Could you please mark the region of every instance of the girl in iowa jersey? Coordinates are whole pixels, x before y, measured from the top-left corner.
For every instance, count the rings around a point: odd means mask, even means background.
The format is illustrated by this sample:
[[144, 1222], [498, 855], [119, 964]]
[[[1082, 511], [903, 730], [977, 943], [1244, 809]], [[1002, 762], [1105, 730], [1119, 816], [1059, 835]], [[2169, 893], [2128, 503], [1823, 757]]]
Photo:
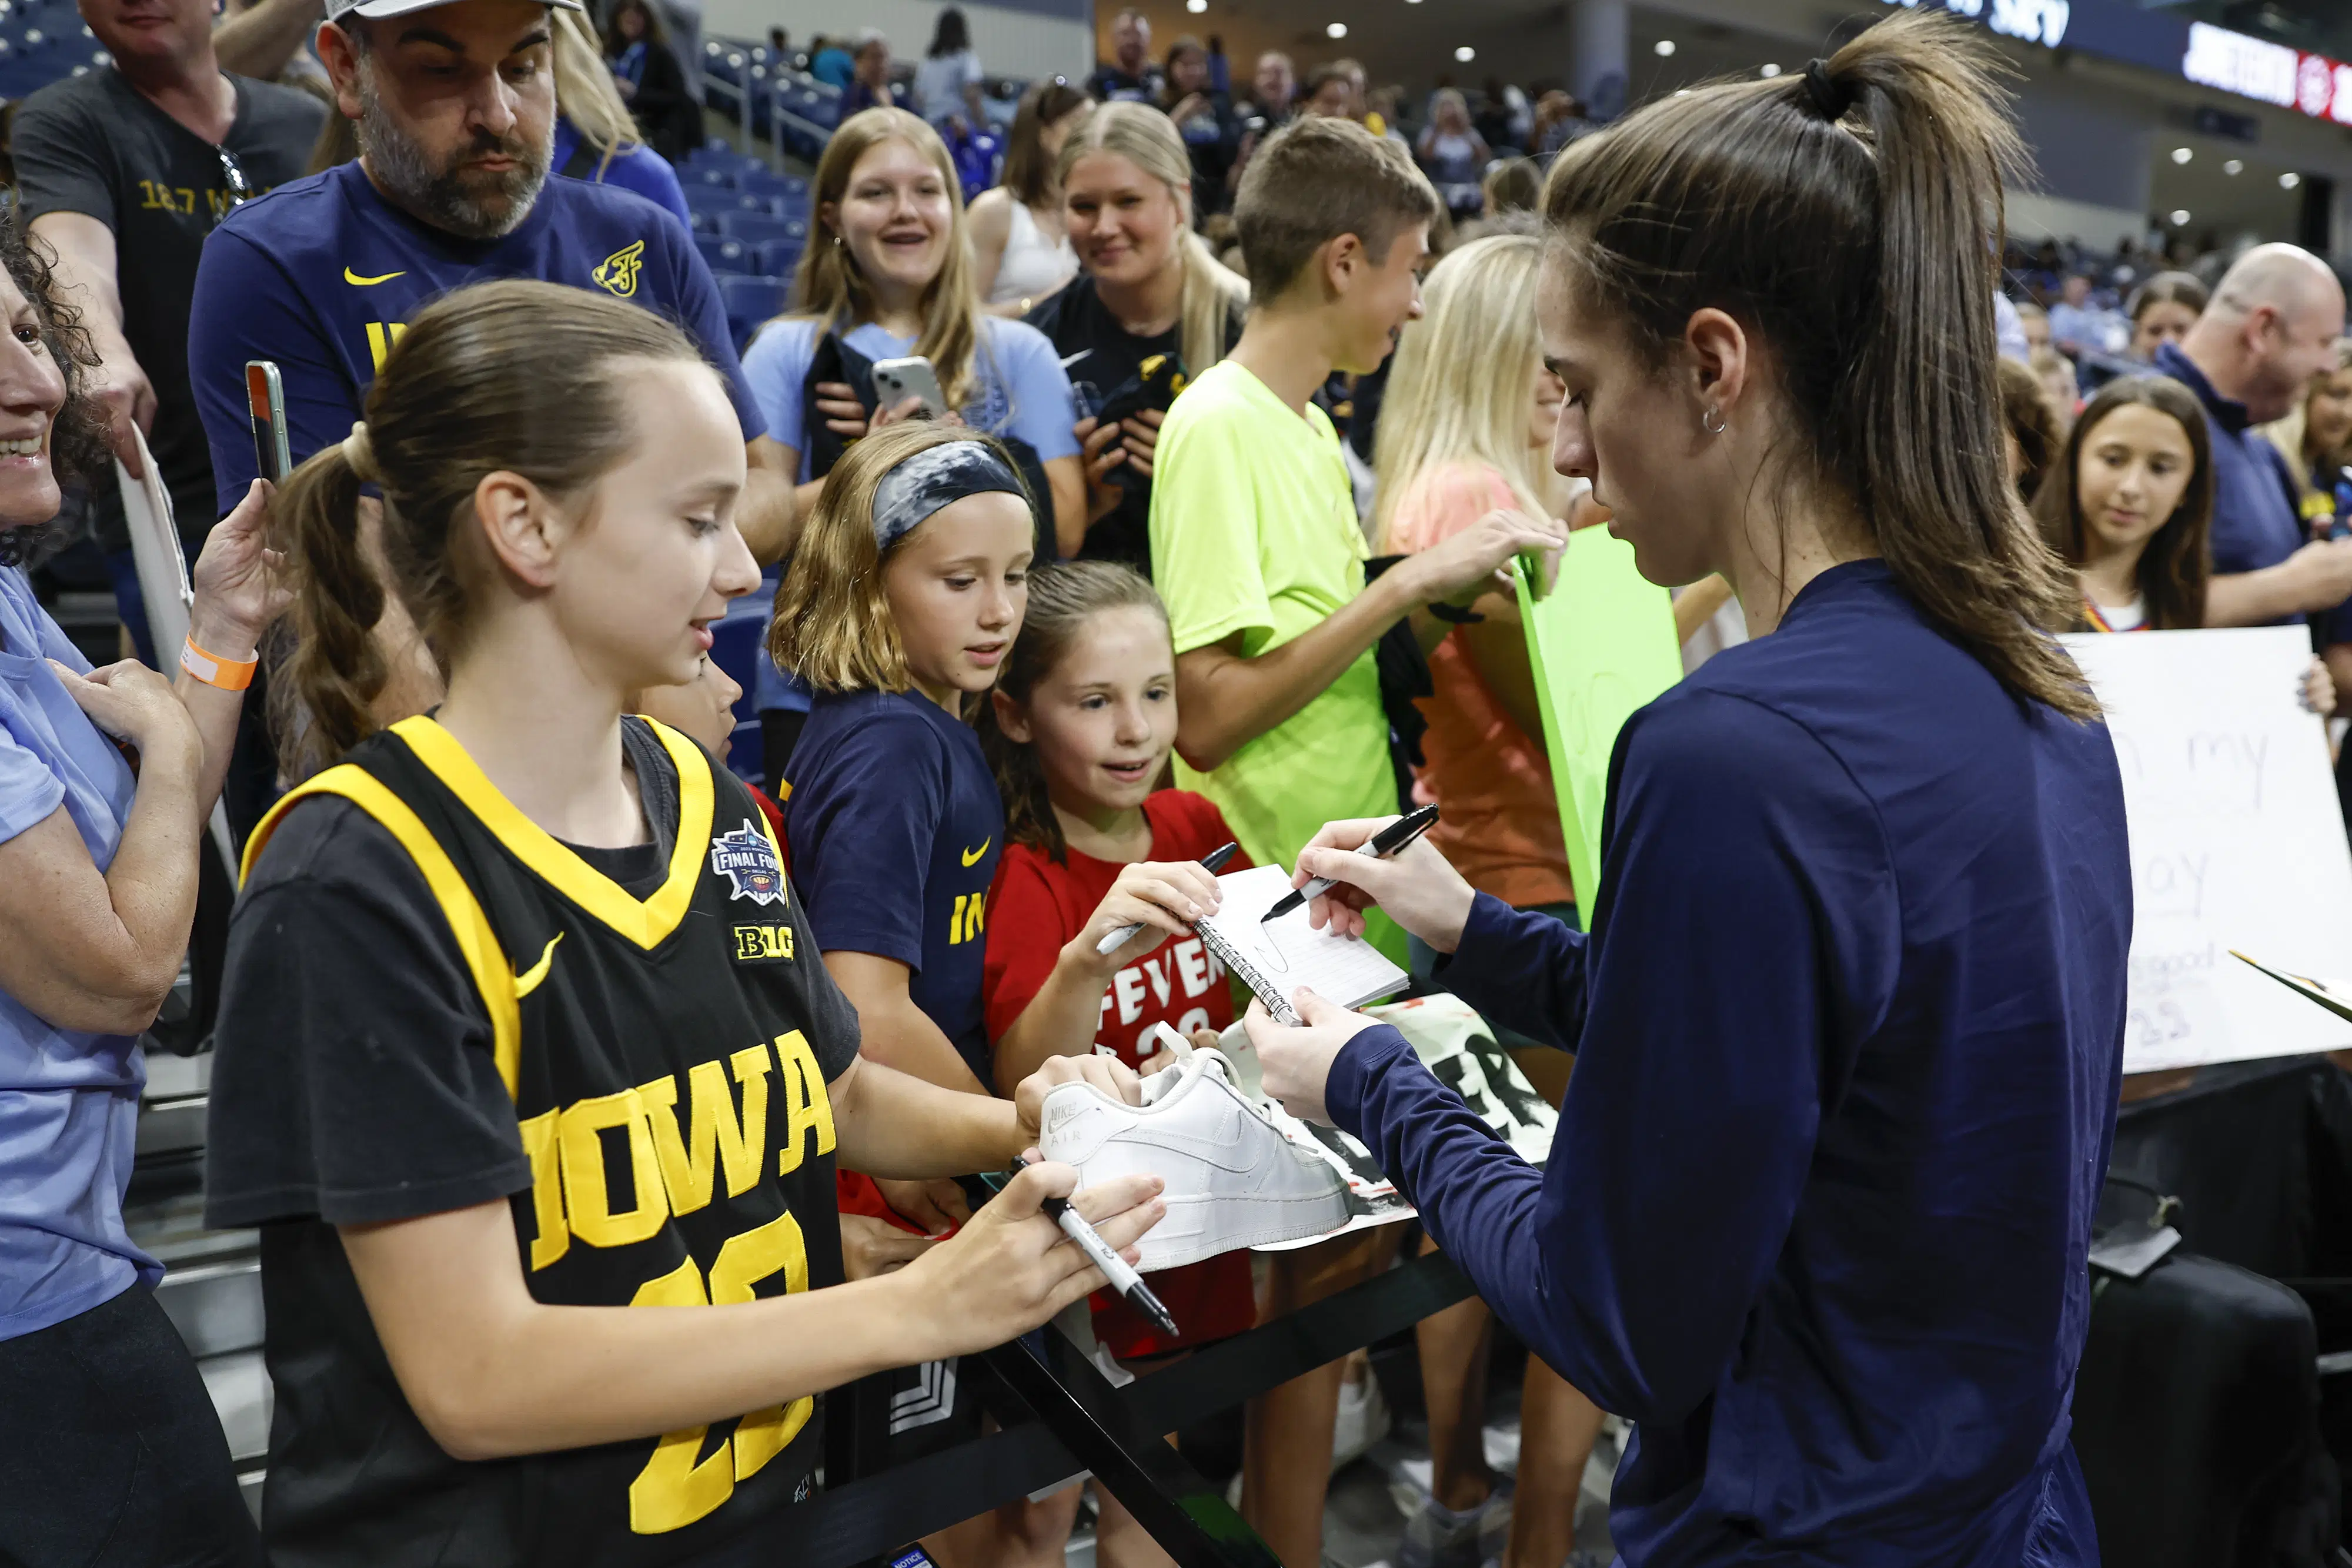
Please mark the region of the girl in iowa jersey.
[[[308, 715], [298, 767], [324, 765], [256, 833], [233, 932], [212, 1106], [208, 1217], [218, 1226], [261, 1226], [268, 1360], [277, 1394], [263, 1526], [278, 1563], [670, 1563], [761, 1527], [789, 1561], [779, 1513], [810, 1490], [813, 1394], [873, 1370], [983, 1347], [1034, 1326], [1101, 1281], [1036, 1209], [1072, 1173], [1028, 1172], [959, 1234], [893, 1275], [840, 1285], [834, 1163], [911, 1179], [1004, 1166], [1027, 1143], [1042, 1082], [1016, 1106], [948, 1092], [857, 1058], [857, 1019], [827, 977], [755, 804], [689, 740], [622, 711], [624, 693], [690, 678], [728, 599], [758, 579], [730, 516], [745, 474], [720, 382], [674, 327], [632, 306], [541, 282], [500, 282], [458, 291], [423, 313], [388, 361], [351, 439], [303, 465], [278, 508], [296, 577], [298, 651], [284, 676]], [[373, 734], [367, 705], [384, 674], [365, 632], [384, 604], [352, 527], [362, 482], [383, 491], [382, 566], [448, 674], [443, 707]], [[1158, 1217], [1148, 1181], [1079, 1196], [1114, 1245], [1126, 1246]]]

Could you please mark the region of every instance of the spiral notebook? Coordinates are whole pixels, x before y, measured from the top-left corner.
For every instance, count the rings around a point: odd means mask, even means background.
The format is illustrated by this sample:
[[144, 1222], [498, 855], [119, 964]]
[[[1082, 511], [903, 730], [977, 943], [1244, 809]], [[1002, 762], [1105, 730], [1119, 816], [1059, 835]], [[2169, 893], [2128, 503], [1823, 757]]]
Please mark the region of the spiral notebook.
[[1195, 928], [1209, 950], [1232, 972], [1242, 978], [1278, 1021], [1291, 1026], [1300, 1022], [1288, 999], [1299, 988], [1307, 988], [1338, 1005], [1350, 1009], [1392, 996], [1409, 986], [1410, 977], [1368, 942], [1310, 928], [1306, 905], [1266, 924], [1260, 917], [1292, 889], [1289, 873], [1271, 864], [1218, 877], [1223, 904], [1219, 913], [1198, 921]]

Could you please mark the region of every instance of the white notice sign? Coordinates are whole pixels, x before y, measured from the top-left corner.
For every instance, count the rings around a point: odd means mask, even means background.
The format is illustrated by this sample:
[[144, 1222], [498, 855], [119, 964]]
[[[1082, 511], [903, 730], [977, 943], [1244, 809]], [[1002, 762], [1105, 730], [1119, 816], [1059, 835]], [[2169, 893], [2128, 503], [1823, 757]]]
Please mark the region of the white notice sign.
[[2132, 1072], [2352, 1047], [2352, 1021], [2335, 1016], [2229, 956], [2235, 947], [2294, 973], [2352, 975], [2352, 864], [2322, 720], [2301, 706], [2298, 694], [2312, 656], [2306, 630], [2297, 627], [2067, 636], [2064, 640], [2106, 708], [2126, 798], [2136, 899], [2124, 1070]]

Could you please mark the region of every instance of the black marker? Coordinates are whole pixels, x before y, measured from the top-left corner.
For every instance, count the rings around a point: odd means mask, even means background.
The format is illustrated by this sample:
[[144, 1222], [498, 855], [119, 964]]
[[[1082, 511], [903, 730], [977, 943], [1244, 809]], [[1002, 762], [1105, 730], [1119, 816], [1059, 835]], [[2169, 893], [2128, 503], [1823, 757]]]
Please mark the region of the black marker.
[[[1141, 1276], [1111, 1248], [1066, 1198], [1046, 1197], [1040, 1207], [1104, 1273], [1111, 1287], [1160, 1332], [1174, 1338], [1181, 1330], [1170, 1312], [1143, 1281]], [[1024, 1155], [1022, 1166], [1031, 1164]]]
[[[1391, 858], [1423, 835], [1438, 819], [1438, 809], [1434, 804], [1420, 808], [1398, 819], [1359, 847], [1355, 852], [1377, 859]], [[1287, 914], [1339, 884], [1337, 879], [1315, 877], [1280, 900], [1263, 915], [1261, 925]]]
[[[1145, 927], [1140, 924], [1132, 924], [1117, 928], [1104, 936], [1097, 945], [1097, 955], [1107, 956], [1132, 938]], [[1200, 863], [1213, 874], [1220, 871], [1238, 851], [1237, 843], [1229, 841], [1202, 859]]]

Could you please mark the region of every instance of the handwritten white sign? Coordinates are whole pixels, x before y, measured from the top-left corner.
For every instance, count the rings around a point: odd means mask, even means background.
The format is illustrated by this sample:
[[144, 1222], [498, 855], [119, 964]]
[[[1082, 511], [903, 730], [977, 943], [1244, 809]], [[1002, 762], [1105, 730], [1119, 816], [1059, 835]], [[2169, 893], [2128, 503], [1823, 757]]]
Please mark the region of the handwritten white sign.
[[2312, 655], [2307, 632], [2301, 627], [2077, 636], [2064, 640], [2107, 710], [2126, 799], [2136, 900], [2124, 1071], [2133, 1072], [2352, 1047], [2352, 1026], [2228, 956], [2233, 946], [2297, 973], [2352, 974], [2352, 863], [2322, 720], [2301, 706], [2298, 694]]

